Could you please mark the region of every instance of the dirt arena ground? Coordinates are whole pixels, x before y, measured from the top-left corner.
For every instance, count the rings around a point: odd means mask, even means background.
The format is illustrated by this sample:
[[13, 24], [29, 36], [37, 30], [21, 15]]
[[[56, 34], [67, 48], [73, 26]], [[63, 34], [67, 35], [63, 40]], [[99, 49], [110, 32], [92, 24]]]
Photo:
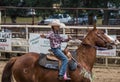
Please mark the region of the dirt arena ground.
[[[93, 82], [120, 82], [120, 67], [118, 68], [93, 68], [94, 80]], [[1, 77], [2, 71], [6, 63], [5, 61], [0, 61], [0, 82], [1, 82]]]

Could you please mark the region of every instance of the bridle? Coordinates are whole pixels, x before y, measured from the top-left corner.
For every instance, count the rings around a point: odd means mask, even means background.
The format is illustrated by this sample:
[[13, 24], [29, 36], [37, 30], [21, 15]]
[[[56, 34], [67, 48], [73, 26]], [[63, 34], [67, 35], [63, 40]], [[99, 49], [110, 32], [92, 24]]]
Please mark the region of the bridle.
[[102, 39], [105, 44], [107, 43], [105, 39], [101, 36], [99, 35], [101, 34], [96, 33], [97, 37], [101, 39], [101, 41]]
[[101, 34], [96, 33], [97, 37], [101, 39], [105, 44], [105, 46], [111, 46], [111, 43], [109, 43], [101, 36], [99, 35]]
[[[102, 47], [94, 46], [93, 45], [82, 42], [81, 45], [92, 47], [96, 49], [102, 49], [106, 50], [107, 48]], [[99, 39], [101, 39], [105, 44], [105, 46], [109, 46], [110, 44], [111, 43], [107, 43], [107, 42], [100, 34], [96, 33], [95, 33]]]

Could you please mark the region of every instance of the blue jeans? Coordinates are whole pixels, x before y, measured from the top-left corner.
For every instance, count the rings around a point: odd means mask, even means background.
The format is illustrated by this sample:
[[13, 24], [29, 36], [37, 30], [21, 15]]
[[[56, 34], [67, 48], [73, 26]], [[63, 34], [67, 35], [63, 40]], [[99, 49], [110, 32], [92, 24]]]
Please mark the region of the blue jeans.
[[68, 59], [64, 53], [62, 52], [61, 48], [51, 48], [53, 52], [62, 62], [59, 72], [59, 75], [63, 76], [65, 73], [67, 69], [68, 61]]

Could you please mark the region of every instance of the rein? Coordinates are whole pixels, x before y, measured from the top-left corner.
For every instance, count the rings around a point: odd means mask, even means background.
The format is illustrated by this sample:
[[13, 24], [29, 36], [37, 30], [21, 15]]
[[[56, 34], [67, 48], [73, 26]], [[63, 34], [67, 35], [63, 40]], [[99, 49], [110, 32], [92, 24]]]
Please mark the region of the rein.
[[107, 48], [95, 46], [88, 44], [82, 42], [81, 45], [86, 46], [88, 46], [96, 49], [97, 50], [107, 50]]
[[97, 49], [97, 46], [95, 46], [85, 43], [82, 42], [81, 45], [86, 46], [87, 46]]
[[[81, 44], [85, 46], [87, 46], [95, 48], [97, 50], [106, 50], [108, 49], [103, 47], [93, 46], [93, 45], [82, 42]], [[101, 39], [106, 45], [109, 45], [104, 38], [99, 35], [101, 34], [96, 33], [97, 37]]]

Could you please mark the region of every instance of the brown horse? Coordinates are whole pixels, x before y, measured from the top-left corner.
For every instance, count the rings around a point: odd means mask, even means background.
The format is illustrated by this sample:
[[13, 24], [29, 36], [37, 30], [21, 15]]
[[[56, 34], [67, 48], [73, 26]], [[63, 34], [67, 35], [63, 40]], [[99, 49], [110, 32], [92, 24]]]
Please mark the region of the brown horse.
[[[38, 62], [41, 57], [39, 54], [35, 53], [27, 53], [19, 57], [14, 57], [9, 60], [5, 67], [3, 71], [2, 78], [2, 82], [11, 82], [12, 78], [12, 74], [17, 82], [60, 82], [58, 79], [57, 80], [58, 72], [57, 70], [48, 69], [44, 68], [38, 64]], [[96, 27], [95, 27], [90, 31], [89, 31], [85, 38], [84, 38], [82, 43], [79, 46], [76, 52], [77, 52], [77, 61], [80, 65], [81, 66], [85, 68], [87, 75], [90, 75], [92, 71], [93, 66], [96, 59], [96, 48], [99, 47], [105, 47], [109, 44], [113, 43], [114, 41], [109, 38], [103, 31], [96, 29]], [[69, 71], [69, 74], [71, 78], [71, 82], [89, 82], [92, 80], [84, 74], [85, 75], [81, 75], [80, 73], [82, 69], [83, 68], [78, 68], [74, 71]], [[61, 81], [61, 82], [65, 82], [66, 81]]]

